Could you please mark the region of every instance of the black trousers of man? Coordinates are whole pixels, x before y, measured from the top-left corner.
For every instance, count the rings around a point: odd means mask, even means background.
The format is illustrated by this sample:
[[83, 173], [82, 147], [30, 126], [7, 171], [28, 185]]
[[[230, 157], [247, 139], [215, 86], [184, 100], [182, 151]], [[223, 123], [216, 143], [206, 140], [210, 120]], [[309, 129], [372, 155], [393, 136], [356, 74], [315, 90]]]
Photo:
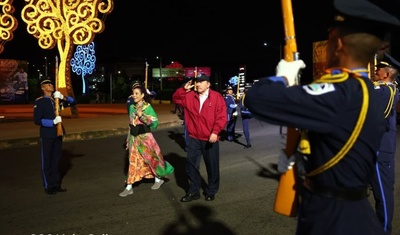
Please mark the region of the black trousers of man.
[[59, 165], [61, 156], [62, 148], [62, 136], [54, 138], [41, 138], [41, 151], [42, 173], [43, 185], [46, 190], [54, 190], [60, 188], [60, 178]]

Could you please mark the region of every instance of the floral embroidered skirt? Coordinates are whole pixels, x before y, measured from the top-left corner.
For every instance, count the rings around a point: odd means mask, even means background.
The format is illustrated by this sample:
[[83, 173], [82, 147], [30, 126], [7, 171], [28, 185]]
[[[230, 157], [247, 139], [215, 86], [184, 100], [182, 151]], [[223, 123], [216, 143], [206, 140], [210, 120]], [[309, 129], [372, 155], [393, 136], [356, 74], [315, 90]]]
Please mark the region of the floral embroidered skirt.
[[152, 133], [145, 133], [135, 137], [131, 135], [129, 141], [129, 162], [128, 175], [126, 183], [128, 184], [132, 184], [141, 180], [144, 178], [152, 178], [156, 177], [160, 178], [164, 177], [169, 174], [173, 173], [174, 168], [169, 162], [165, 161], [161, 153], [160, 147], [158, 145]]

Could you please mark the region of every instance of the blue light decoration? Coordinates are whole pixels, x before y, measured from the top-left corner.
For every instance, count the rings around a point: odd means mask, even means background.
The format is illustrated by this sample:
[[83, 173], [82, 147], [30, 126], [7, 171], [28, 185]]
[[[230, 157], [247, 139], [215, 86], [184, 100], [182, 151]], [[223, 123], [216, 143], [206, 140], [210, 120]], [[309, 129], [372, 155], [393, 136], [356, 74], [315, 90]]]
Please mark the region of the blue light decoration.
[[86, 83], [85, 78], [84, 78], [86, 74], [92, 74], [95, 67], [96, 58], [95, 53], [94, 47], [94, 42], [92, 42], [86, 45], [78, 45], [74, 54], [74, 57], [71, 59], [70, 64], [72, 68], [72, 71], [76, 73], [77, 75], [81, 75], [82, 77], [82, 94], [85, 95], [86, 93]]
[[239, 78], [238, 80], [238, 76], [234, 76], [229, 79], [229, 83], [232, 87], [237, 86]]

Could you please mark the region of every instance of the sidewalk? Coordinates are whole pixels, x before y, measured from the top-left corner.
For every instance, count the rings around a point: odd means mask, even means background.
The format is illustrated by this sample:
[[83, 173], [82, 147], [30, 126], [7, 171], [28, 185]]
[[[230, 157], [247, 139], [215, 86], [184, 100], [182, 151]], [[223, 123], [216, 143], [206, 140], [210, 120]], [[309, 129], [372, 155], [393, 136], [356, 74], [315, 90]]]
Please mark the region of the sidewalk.
[[[127, 134], [128, 130], [128, 118], [126, 108], [126, 104], [77, 104], [79, 116], [76, 118], [63, 117], [63, 122], [66, 132], [64, 136], [64, 141], [71, 141], [98, 138], [103, 138], [115, 135]], [[0, 105], [0, 149], [24, 147], [24, 146], [37, 145], [39, 140], [39, 127], [33, 123], [33, 104], [25, 105]], [[167, 104], [155, 102], [153, 106], [158, 116], [159, 122], [158, 128], [165, 128], [182, 124], [182, 120], [179, 119], [177, 115], [171, 112], [174, 108], [174, 104]]]

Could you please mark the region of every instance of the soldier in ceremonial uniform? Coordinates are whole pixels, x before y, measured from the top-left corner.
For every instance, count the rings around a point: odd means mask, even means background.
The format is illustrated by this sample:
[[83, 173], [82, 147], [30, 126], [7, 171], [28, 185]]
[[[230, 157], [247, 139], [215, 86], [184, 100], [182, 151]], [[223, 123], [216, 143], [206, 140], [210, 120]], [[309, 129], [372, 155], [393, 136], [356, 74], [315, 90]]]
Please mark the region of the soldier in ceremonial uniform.
[[385, 234], [391, 234], [392, 228], [392, 223], [394, 211], [394, 200], [395, 166], [396, 136], [396, 128], [397, 124], [396, 111], [396, 107], [399, 100], [399, 93], [395, 83], [397, 76], [399, 75], [400, 63], [388, 54], [385, 54], [383, 59], [377, 64], [375, 74], [373, 78], [376, 93], [379, 95], [378, 100], [382, 103], [386, 120], [386, 130], [382, 137], [376, 163], [374, 176], [371, 183], [373, 193], [375, 200], [375, 211], [384, 228]]
[[226, 104], [227, 113], [228, 121], [226, 129], [227, 131], [227, 135], [228, 141], [233, 141], [235, 138], [235, 129], [237, 117], [237, 112], [236, 108], [237, 106], [235, 98], [233, 94], [233, 88], [229, 85], [226, 90], [225, 102]]
[[42, 174], [43, 184], [46, 194], [53, 195], [59, 192], [64, 192], [67, 190], [61, 187], [61, 182], [59, 170], [59, 165], [62, 149], [62, 144], [63, 136], [57, 134], [57, 126], [58, 124], [62, 125], [62, 120], [61, 116], [56, 116], [56, 109], [61, 107], [55, 107], [55, 99], [59, 99], [60, 106], [67, 107], [75, 102], [74, 97], [64, 96], [58, 91], [54, 91], [53, 83], [49, 80], [45, 80], [40, 83], [43, 95], [35, 100], [34, 109], [34, 123], [40, 127], [40, 138], [42, 169]]
[[243, 132], [246, 140], [246, 144], [245, 149], [250, 148], [251, 148], [252, 145], [251, 144], [249, 128], [249, 121], [252, 117], [251, 113], [248, 108], [244, 106], [244, 101], [246, 94], [247, 90], [252, 86], [246, 84], [244, 92], [239, 102], [239, 108], [241, 115]]
[[380, 103], [368, 74], [368, 65], [380, 47], [388, 26], [400, 27], [400, 20], [366, 0], [353, 1], [343, 0], [334, 0], [335, 12], [327, 43], [327, 69], [325, 74], [308, 85], [296, 85], [296, 78], [300, 69], [305, 67], [304, 61], [298, 60], [289, 62], [282, 60], [278, 63], [275, 76], [260, 79], [247, 91], [244, 104], [256, 118], [274, 124], [295, 127], [304, 132], [303, 138], [308, 136], [310, 153], [304, 156], [305, 177], [303, 186], [299, 190], [299, 203], [296, 235], [314, 235], [318, 234], [343, 235], [357, 234], [370, 235], [383, 235], [384, 231], [367, 197], [370, 182], [371, 182], [381, 138], [385, 130], [385, 120]]

